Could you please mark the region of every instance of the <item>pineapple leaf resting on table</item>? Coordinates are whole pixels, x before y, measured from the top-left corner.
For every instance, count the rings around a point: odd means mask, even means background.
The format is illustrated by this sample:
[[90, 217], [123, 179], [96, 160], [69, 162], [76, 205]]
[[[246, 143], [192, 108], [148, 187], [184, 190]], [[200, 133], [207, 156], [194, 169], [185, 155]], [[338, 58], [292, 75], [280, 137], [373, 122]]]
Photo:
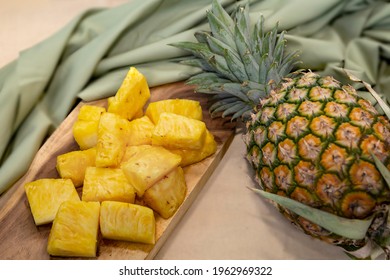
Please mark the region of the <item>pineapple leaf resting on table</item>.
[[[283, 214], [302, 230], [311, 236], [342, 247], [352, 258], [376, 258], [384, 253], [386, 258], [390, 258], [390, 225], [388, 221], [388, 207], [390, 200], [389, 178], [390, 160], [390, 124], [387, 116], [379, 114], [370, 102], [360, 97], [354, 87], [343, 84], [330, 76], [322, 76], [309, 70], [294, 71], [297, 66], [297, 52], [286, 53], [284, 32], [278, 33], [277, 26], [266, 33], [263, 28], [264, 19], [260, 18], [253, 27], [249, 21], [249, 7], [238, 7], [231, 17], [217, 1], [213, 1], [211, 10], [207, 15], [211, 31], [200, 31], [194, 34], [198, 42], [181, 42], [172, 45], [190, 52], [192, 56], [182, 59], [184, 64], [200, 67], [203, 71], [189, 78], [188, 84], [195, 85], [197, 92], [208, 94], [213, 102], [210, 108], [212, 114], [222, 113], [222, 117], [229, 116], [233, 119], [241, 118], [246, 124], [247, 130], [243, 138], [247, 148], [247, 158], [255, 170], [255, 178], [260, 187], [253, 190], [271, 200]], [[390, 110], [384, 107], [385, 112]]]

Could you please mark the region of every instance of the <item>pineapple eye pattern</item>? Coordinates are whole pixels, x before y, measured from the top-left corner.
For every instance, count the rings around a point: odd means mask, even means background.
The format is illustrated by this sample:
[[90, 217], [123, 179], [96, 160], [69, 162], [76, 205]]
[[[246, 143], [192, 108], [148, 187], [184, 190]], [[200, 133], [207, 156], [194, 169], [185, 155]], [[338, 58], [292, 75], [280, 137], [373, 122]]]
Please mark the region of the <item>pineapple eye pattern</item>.
[[[284, 46], [283, 39], [284, 32], [278, 33], [278, 26], [268, 32], [264, 32], [264, 21], [262, 17], [255, 26], [249, 22], [251, 17], [247, 8], [239, 9], [231, 16], [223, 10], [218, 1], [214, 1], [212, 7], [209, 37], [197, 36], [198, 43], [185, 42], [178, 46], [190, 52], [210, 67], [204, 69], [206, 73], [195, 74], [189, 81], [198, 86], [198, 92], [213, 93], [214, 111], [222, 111], [233, 118], [252, 116], [247, 125], [245, 141], [247, 147], [247, 157], [256, 169], [256, 179], [262, 189], [278, 195], [285, 196], [311, 206], [342, 217], [363, 219], [371, 215], [376, 217], [377, 209], [390, 203], [390, 192], [376, 167], [371, 152], [375, 154], [384, 165], [390, 169], [390, 123], [386, 117], [379, 115], [370, 102], [359, 96], [353, 86], [344, 84], [330, 76], [322, 76], [309, 70], [292, 72], [296, 65], [297, 52], [281, 56]], [[347, 246], [357, 249], [363, 246], [368, 240], [351, 240], [328, 231], [279, 205], [279, 210], [289, 219], [310, 235], [341, 246]], [[227, 45], [230, 57], [234, 56], [241, 67], [215, 53], [215, 44], [211, 46], [208, 39], [222, 46]], [[202, 56], [206, 51], [212, 56], [219, 57], [224, 64], [212, 65]], [[216, 91], [212, 88], [230, 88], [227, 92]], [[377, 220], [383, 226], [387, 221], [387, 217]], [[254, 26], [254, 30], [246, 30], [250, 26]], [[254, 92], [258, 93], [253, 100]], [[383, 235], [374, 230], [377, 235]], [[390, 252], [386, 255], [390, 258]]]

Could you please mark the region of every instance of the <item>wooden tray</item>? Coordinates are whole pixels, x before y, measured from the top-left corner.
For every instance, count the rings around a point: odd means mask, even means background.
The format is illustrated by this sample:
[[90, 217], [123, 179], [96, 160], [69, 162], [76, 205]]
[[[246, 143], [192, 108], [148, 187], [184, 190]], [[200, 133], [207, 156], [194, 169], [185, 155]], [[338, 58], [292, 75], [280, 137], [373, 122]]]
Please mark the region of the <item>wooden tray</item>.
[[[46, 251], [47, 241], [51, 225], [35, 226], [24, 190], [24, 183], [43, 178], [57, 178], [58, 174], [55, 167], [57, 155], [70, 151], [79, 149], [73, 138], [72, 131], [72, 126], [77, 117], [80, 106], [86, 103], [80, 103], [70, 114], [39, 150], [26, 174], [7, 192], [0, 197], [0, 259], [54, 259]], [[211, 119], [208, 111], [207, 100], [204, 95], [194, 93], [192, 88], [182, 83], [174, 83], [151, 89], [151, 101], [173, 98], [186, 98], [200, 101], [204, 112], [204, 120], [209, 130], [214, 135], [218, 145], [217, 153], [199, 163], [184, 168], [188, 190], [185, 200], [174, 216], [168, 219], [163, 219], [156, 213], [156, 244], [152, 245], [110, 240], [99, 238], [97, 259], [153, 259], [169, 235], [188, 209], [222, 158], [233, 138], [235, 130], [235, 123], [227, 119], [217, 118]], [[90, 104], [106, 106], [107, 100], [103, 99], [89, 103]]]

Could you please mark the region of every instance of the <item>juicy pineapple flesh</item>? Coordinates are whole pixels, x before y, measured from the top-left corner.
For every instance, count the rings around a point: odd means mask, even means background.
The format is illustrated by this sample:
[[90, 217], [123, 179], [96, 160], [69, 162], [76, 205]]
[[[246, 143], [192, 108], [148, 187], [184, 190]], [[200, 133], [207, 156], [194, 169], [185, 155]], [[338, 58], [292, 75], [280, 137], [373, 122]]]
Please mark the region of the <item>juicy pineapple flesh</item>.
[[[247, 157], [256, 170], [256, 179], [264, 190], [294, 199], [305, 204], [346, 218], [363, 219], [375, 213], [382, 204], [390, 203], [390, 192], [375, 164], [371, 152], [387, 166], [390, 162], [390, 121], [379, 114], [369, 102], [359, 97], [353, 87], [342, 85], [330, 76], [322, 77], [310, 71], [299, 75], [295, 78], [288, 79], [267, 98], [263, 100], [247, 125], [247, 132], [244, 138], [247, 148]], [[309, 234], [329, 238], [327, 231], [282, 208], [285, 214]]]
[[[183, 99], [171, 99], [151, 102], [146, 106], [150, 93], [145, 77], [132, 66], [115, 96], [109, 98], [107, 108], [89, 105], [81, 105], [72, 133], [80, 149], [57, 155], [56, 168], [61, 179], [42, 179], [25, 184], [26, 193], [36, 226], [53, 223], [47, 247], [48, 254], [58, 256], [96, 257], [98, 226], [104, 238], [151, 244], [156, 243], [155, 212], [165, 219], [172, 217], [184, 201], [187, 190], [186, 179], [182, 167], [198, 162], [215, 153], [217, 149], [217, 143], [203, 121], [202, 109], [198, 101]], [[75, 187], [81, 187], [81, 201], [78, 193]]]

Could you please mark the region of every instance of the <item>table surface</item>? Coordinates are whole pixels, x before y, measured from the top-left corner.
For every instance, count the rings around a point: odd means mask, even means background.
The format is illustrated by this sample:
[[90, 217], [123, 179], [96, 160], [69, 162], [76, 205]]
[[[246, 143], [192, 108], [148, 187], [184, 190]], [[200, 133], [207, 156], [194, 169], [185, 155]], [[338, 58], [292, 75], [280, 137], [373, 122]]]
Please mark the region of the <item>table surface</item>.
[[[318, 240], [313, 239], [297, 229], [289, 222], [268, 202], [251, 191], [247, 188], [255, 185], [253, 178], [254, 174], [245, 158], [245, 146], [242, 140], [243, 127], [239, 126], [237, 133], [222, 162], [217, 168], [195, 201], [154, 259], [219, 259], [223, 260], [234, 259], [284, 260], [335, 259], [348, 259], [341, 249]], [[55, 32], [81, 12], [92, 7], [112, 7], [128, 1], [120, 0], [32, 0], [28, 1], [20, 0], [0, 0], [0, 68], [18, 57], [19, 52], [43, 40]]]

